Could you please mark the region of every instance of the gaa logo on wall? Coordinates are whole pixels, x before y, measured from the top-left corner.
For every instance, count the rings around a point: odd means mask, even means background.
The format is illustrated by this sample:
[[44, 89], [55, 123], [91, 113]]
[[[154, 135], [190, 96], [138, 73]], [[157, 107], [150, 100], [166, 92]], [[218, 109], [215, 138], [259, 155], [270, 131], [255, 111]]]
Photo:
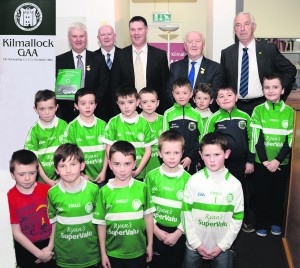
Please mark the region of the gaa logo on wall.
[[16, 24], [21, 30], [28, 31], [32, 31], [39, 27], [42, 21], [42, 12], [40, 8], [35, 4], [27, 2], [28, 3], [24, 3], [17, 7], [14, 14], [14, 19]]

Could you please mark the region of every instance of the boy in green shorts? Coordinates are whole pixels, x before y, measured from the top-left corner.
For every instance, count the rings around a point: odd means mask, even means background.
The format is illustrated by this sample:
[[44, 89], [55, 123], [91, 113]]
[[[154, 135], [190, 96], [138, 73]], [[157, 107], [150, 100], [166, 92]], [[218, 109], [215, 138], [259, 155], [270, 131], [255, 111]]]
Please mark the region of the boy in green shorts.
[[96, 202], [99, 189], [98, 186], [83, 178], [81, 174], [85, 166], [83, 153], [79, 147], [75, 144], [66, 143], [58, 147], [54, 155], [54, 160], [55, 170], [61, 179], [59, 183], [50, 189], [48, 193], [48, 210], [50, 222], [53, 226], [54, 230], [54, 249], [58, 267], [96, 267], [100, 261], [99, 243], [97, 232], [97, 228], [92, 222]]
[[100, 189], [94, 214], [93, 223], [98, 224], [98, 232], [101, 250], [102, 266], [106, 268], [122, 267], [143, 268], [147, 268], [147, 262], [150, 262], [152, 258], [153, 234], [153, 213], [155, 208], [148, 190], [146, 184], [137, 180], [133, 179], [132, 174], [136, 164], [136, 157], [134, 145], [126, 141], [117, 141], [110, 147], [108, 164], [116, 177], [109, 180], [107, 184]]
[[55, 114], [57, 110], [58, 106], [54, 92], [46, 89], [38, 91], [35, 95], [34, 108], [35, 112], [39, 115], [39, 120], [35, 124], [30, 130], [24, 145], [25, 149], [29, 150], [35, 153], [39, 160], [39, 175], [38, 180], [45, 183], [49, 184], [51, 186], [55, 185], [56, 175], [54, 168], [53, 157], [54, 152], [62, 142], [64, 133], [67, 126], [67, 123], [61, 119], [57, 118]]
[[159, 156], [163, 159], [163, 164], [146, 175], [145, 182], [148, 186], [153, 201], [156, 207], [156, 211], [154, 215], [155, 226], [154, 224], [153, 259], [149, 266], [151, 268], [169, 267], [176, 268], [181, 268], [184, 256], [185, 240], [183, 233], [183, 227], [181, 223], [180, 215], [182, 206], [183, 195], [183, 191], [186, 183], [190, 177], [190, 174], [184, 170], [180, 163], [183, 152], [184, 144], [184, 138], [178, 132], [170, 130], [162, 133], [158, 140]]
[[102, 120], [93, 115], [97, 105], [95, 91], [85, 88], [80, 88], [75, 95], [75, 107], [79, 112], [79, 116], [69, 123], [66, 132], [66, 142], [77, 144], [83, 152], [85, 161], [84, 177], [89, 180], [101, 185], [104, 181], [107, 167], [107, 159], [105, 155], [105, 144], [103, 141], [103, 137], [106, 123]]
[[[159, 104], [158, 96], [156, 91], [152, 89], [144, 88], [139, 92], [139, 99], [140, 103], [139, 106], [142, 110], [140, 116], [147, 120], [153, 132], [157, 140], [162, 132], [163, 124], [163, 116], [155, 112]], [[146, 174], [152, 170], [160, 166], [161, 164], [158, 154], [158, 145], [156, 142], [152, 147], [152, 153], [150, 158], [146, 167]]]
[[189, 79], [184, 77], [180, 77], [174, 81], [173, 85], [173, 89], [172, 93], [176, 103], [164, 113], [164, 117], [163, 128], [164, 131], [172, 129], [178, 132], [183, 136], [185, 140], [185, 144], [183, 156], [181, 162], [182, 166], [191, 174], [194, 174], [197, 170], [197, 166], [200, 159], [199, 157], [198, 150], [199, 143], [203, 134], [203, 124], [202, 119], [199, 113], [193, 108], [189, 102], [193, 94], [192, 88]]
[[121, 113], [109, 120], [104, 133], [106, 146], [106, 152], [107, 156], [111, 146], [115, 141], [124, 140], [130, 142], [136, 149], [137, 168], [132, 172], [132, 176], [137, 179], [142, 180], [145, 176], [145, 167], [151, 155], [151, 146], [157, 142], [152, 132], [148, 122], [136, 112], [136, 109], [139, 104], [138, 94], [136, 89], [131, 86], [124, 86], [117, 89], [116, 95], [117, 103], [121, 111]]
[[232, 176], [224, 164], [230, 153], [228, 147], [226, 138], [222, 135], [218, 133], [209, 133], [204, 136], [200, 144], [200, 153], [206, 167], [190, 178], [185, 187], [182, 212], [182, 221], [187, 240], [186, 249], [183, 268], [188, 268], [201, 267], [202, 260], [211, 260], [212, 267], [233, 268], [233, 252], [229, 250], [241, 228], [243, 217], [244, 207], [243, 192], [241, 184], [234, 176]]

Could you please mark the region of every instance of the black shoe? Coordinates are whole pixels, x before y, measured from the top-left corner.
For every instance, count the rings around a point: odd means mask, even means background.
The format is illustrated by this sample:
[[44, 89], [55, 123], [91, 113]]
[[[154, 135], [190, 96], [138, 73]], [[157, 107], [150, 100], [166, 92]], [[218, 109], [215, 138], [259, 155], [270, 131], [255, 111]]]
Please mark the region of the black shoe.
[[249, 224], [243, 223], [242, 227], [242, 231], [244, 231], [246, 233], [251, 233], [255, 231], [255, 229], [252, 224]]

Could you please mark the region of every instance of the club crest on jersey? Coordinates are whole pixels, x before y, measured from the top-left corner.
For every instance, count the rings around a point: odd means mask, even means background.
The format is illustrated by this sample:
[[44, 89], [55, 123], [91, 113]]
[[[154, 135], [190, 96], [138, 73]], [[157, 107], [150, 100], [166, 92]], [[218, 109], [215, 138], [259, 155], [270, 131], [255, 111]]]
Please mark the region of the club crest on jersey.
[[184, 197], [183, 192], [183, 190], [179, 190], [176, 194], [177, 199], [179, 200], [183, 200], [183, 195]]
[[283, 120], [282, 122], [282, 126], [283, 128], [287, 128], [288, 126], [288, 120]]
[[226, 197], [227, 202], [230, 203], [232, 202], [234, 198], [233, 193], [228, 193]]
[[85, 205], [85, 210], [87, 213], [91, 213], [93, 210], [93, 204], [90, 202]]
[[134, 210], [138, 210], [141, 206], [142, 204], [140, 200], [138, 199], [134, 199], [132, 202], [132, 206]]
[[145, 136], [144, 135], [143, 133], [138, 133], [137, 137], [139, 141], [144, 141]]
[[196, 125], [195, 122], [190, 122], [188, 126], [188, 128], [190, 131], [194, 131], [196, 129]]
[[152, 192], [155, 193], [158, 189], [156, 186], [154, 187], [152, 187]]
[[61, 135], [60, 134], [59, 139], [60, 143], [63, 143], [65, 136], [65, 134]]
[[244, 120], [240, 120], [242, 121], [239, 121], [238, 126], [240, 129], [245, 129], [246, 127], [246, 122]]
[[98, 138], [98, 142], [101, 143], [103, 139], [103, 135], [99, 135]]

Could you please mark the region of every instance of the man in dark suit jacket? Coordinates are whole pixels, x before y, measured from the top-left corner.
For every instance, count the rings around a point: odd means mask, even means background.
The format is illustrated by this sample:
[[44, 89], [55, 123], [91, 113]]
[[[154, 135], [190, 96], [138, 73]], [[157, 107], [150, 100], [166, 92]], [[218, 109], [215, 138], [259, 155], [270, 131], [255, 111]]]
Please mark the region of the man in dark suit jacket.
[[[109, 88], [109, 71], [103, 57], [99, 57], [93, 52], [86, 50], [87, 38], [87, 32], [84, 24], [76, 22], [69, 26], [68, 37], [72, 50], [60, 55], [56, 57], [56, 76], [59, 69], [75, 69], [78, 62], [77, 55], [81, 55], [84, 68], [84, 74], [83, 76], [84, 82], [82, 86], [89, 88], [95, 91], [98, 103], [95, 113], [96, 116], [105, 119], [105, 112], [102, 108], [102, 100], [107, 95]], [[61, 118], [68, 122], [72, 121], [76, 116], [74, 109], [74, 101], [66, 100], [58, 100], [60, 110], [58, 114]]]
[[222, 66], [218, 63], [208, 59], [203, 56], [202, 54], [205, 44], [205, 40], [201, 33], [192, 31], [186, 34], [184, 44], [185, 49], [188, 54], [184, 59], [174, 62], [170, 66], [170, 75], [168, 83], [168, 96], [169, 102], [173, 105], [172, 87], [173, 83], [177, 78], [182, 77], [189, 77], [189, 74], [192, 67], [192, 62], [196, 62], [195, 65], [195, 70], [194, 81], [191, 81], [192, 87], [200, 83], [208, 83], [212, 85], [213, 92], [215, 92], [217, 88], [221, 86], [223, 82], [223, 71]]
[[[169, 75], [169, 70], [166, 52], [157, 48], [147, 45], [146, 38], [148, 30], [147, 22], [143, 17], [135, 16], [130, 20], [129, 24], [130, 36], [132, 41], [132, 45], [126, 47], [120, 51], [114, 61], [111, 74], [111, 83], [112, 93], [115, 97], [116, 90], [123, 85], [127, 85], [136, 86], [134, 66], [134, 63], [138, 53], [141, 53], [140, 56], [143, 66], [144, 72], [144, 82], [143, 87], [147, 86], [149, 88], [157, 90], [160, 105], [156, 111], [162, 115], [167, 107], [167, 101], [166, 88]], [[114, 112], [116, 115], [119, 111], [116, 104], [114, 107]], [[142, 88], [137, 88], [138, 92]]]
[[278, 73], [282, 78], [285, 91], [283, 98], [285, 100], [291, 91], [297, 71], [294, 65], [280, 53], [274, 44], [258, 41], [254, 39], [254, 33], [256, 29], [256, 24], [252, 15], [246, 12], [241, 12], [235, 16], [234, 23], [234, 30], [239, 42], [228, 47], [221, 52], [221, 64], [224, 68], [226, 82], [236, 89], [238, 93], [239, 93], [240, 83], [241, 64], [242, 60], [243, 48], [248, 48], [249, 64], [249, 73], [248, 94], [244, 97], [238, 94], [238, 108], [246, 112], [251, 116], [254, 107], [264, 102], [263, 91], [262, 89], [263, 79], [267, 74]]
[[[117, 56], [119, 52], [121, 49], [116, 46], [115, 47], [116, 38], [116, 34], [114, 31], [113, 27], [110, 25], [102, 25], [98, 30], [98, 35], [97, 37], [100, 43], [101, 47], [97, 50], [94, 52], [96, 53], [101, 57], [103, 57], [109, 69], [110, 70], [111, 70], [114, 60]], [[111, 90], [109, 90], [108, 94], [107, 94], [105, 99], [103, 101], [103, 110], [107, 111], [106, 112], [105, 115], [107, 119], [106, 121], [108, 121], [113, 115], [113, 108], [115, 104], [115, 96], [112, 95]]]

